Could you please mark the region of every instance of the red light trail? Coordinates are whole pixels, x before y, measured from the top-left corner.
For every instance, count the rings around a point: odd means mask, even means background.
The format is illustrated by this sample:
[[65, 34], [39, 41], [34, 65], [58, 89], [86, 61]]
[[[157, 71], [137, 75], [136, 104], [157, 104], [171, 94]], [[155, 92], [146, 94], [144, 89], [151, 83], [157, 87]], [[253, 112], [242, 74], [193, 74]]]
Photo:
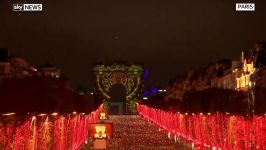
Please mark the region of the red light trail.
[[82, 114], [75, 113], [77, 114], [59, 115], [55, 114], [51, 115], [46, 115], [44, 114], [36, 116], [31, 116], [25, 121], [21, 123], [14, 123], [14, 121], [9, 121], [5, 124], [0, 124], [0, 149], [9, 150], [13, 149], [16, 150], [28, 149], [35, 150], [39, 149], [42, 150], [54, 149], [59, 150], [64, 150], [68, 149], [71, 150], [75, 150], [79, 149], [82, 144], [86, 141], [88, 135], [88, 131], [89, 123], [96, 123], [98, 120], [99, 113], [103, 111], [103, 104], [97, 110], [87, 115]]
[[[266, 118], [262, 116], [258, 116], [254, 115], [252, 119], [248, 119], [244, 116], [238, 115], [233, 115], [217, 113], [213, 114], [204, 114], [200, 113], [196, 114], [187, 114], [168, 112], [137, 104], [137, 109], [140, 115], [160, 128], [168, 132], [168, 136], [175, 139], [175, 140], [184, 141], [196, 149], [202, 149], [204, 148], [216, 150], [220, 149], [233, 150], [266, 149]], [[76, 113], [64, 115], [55, 114], [51, 115], [42, 114], [42, 115], [28, 117], [25, 121], [17, 123], [11, 119], [7, 121], [0, 122], [0, 149], [9, 150], [13, 149], [16, 150], [27, 149], [38, 150], [36, 149], [46, 150], [50, 149], [63, 150], [67, 149], [72, 150], [78, 150], [88, 137], [88, 131], [89, 123], [97, 123], [100, 114], [103, 110], [102, 104], [97, 110], [87, 115]]]
[[181, 139], [186, 141], [186, 143], [190, 143], [193, 147], [197, 149], [208, 148], [214, 149], [238, 150], [261, 149], [266, 149], [266, 118], [261, 116], [254, 115], [251, 120], [246, 119], [245, 117], [240, 115], [236, 115], [222, 114], [218, 112], [214, 114], [201, 114], [203, 113], [195, 114], [185, 114], [169, 112], [164, 111], [137, 104], [137, 109], [140, 115], [149, 121], [155, 124], [160, 128], [168, 131], [170, 135], [176, 139]]

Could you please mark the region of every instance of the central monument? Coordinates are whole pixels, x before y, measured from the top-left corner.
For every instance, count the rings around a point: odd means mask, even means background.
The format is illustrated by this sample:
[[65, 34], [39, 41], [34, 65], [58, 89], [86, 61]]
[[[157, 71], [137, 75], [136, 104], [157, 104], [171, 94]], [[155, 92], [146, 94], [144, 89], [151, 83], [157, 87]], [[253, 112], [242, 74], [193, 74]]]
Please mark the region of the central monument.
[[94, 65], [93, 70], [94, 75], [96, 80], [95, 91], [98, 96], [103, 99], [103, 101], [106, 111], [107, 109], [110, 115], [115, 114], [119, 115], [128, 114], [132, 114], [136, 113], [135, 105], [141, 96], [143, 88], [143, 66], [136, 64], [128, 64], [124, 62], [113, 62], [115, 63], [104, 64], [102, 63]]

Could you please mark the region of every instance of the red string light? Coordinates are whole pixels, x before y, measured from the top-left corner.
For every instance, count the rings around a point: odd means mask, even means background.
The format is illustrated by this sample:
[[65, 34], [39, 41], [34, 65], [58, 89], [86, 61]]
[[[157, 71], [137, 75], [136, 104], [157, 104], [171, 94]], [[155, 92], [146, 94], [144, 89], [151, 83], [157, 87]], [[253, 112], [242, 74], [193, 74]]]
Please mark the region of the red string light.
[[144, 105], [137, 104], [137, 109], [140, 115], [149, 121], [154, 123], [160, 128], [166, 130], [169, 134], [174, 135], [178, 138], [177, 139], [181, 138], [194, 146], [194, 148], [199, 149], [204, 147], [207, 148], [232, 150], [230, 149], [238, 150], [261, 149], [266, 149], [266, 118], [261, 116], [254, 115], [252, 119], [248, 120], [243, 116], [234, 115], [222, 114], [218, 112], [214, 114], [209, 114], [203, 115], [202, 113], [194, 114], [185, 114], [168, 112], [156, 109], [151, 108]]
[[47, 116], [42, 115], [38, 117], [33, 116], [21, 123], [17, 125], [12, 122], [8, 122], [5, 126], [0, 124], [0, 149], [4, 149], [7, 150], [12, 149], [19, 150], [24, 149], [39, 150], [46, 150], [50, 149], [63, 150], [67, 149], [72, 150], [78, 150], [87, 139], [88, 123], [96, 123], [98, 120], [99, 113], [103, 111], [103, 104], [97, 110], [92, 113], [87, 115], [81, 114], [74, 114], [66, 116], [60, 115], [45, 115]]

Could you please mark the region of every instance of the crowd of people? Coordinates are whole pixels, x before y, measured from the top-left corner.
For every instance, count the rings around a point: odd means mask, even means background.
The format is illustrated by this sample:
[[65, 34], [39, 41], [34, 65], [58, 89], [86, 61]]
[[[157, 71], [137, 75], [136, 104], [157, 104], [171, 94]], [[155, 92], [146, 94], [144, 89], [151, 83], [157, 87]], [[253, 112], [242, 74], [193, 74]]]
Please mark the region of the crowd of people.
[[111, 150], [140, 150], [144, 149], [163, 150], [173, 150], [179, 149], [181, 150], [186, 148], [184, 147], [177, 142], [174, 141], [174, 139], [168, 139], [167, 134], [167, 133], [163, 131], [159, 131], [159, 128], [151, 123], [148, 122], [143, 119], [139, 116], [111, 116], [110, 120], [113, 124], [113, 136], [107, 142], [107, 148]]

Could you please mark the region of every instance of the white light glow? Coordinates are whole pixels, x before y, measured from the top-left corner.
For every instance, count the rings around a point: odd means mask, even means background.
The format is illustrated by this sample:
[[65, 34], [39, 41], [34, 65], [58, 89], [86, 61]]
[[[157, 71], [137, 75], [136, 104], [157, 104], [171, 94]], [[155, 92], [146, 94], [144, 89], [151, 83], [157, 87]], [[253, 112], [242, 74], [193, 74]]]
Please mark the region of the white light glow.
[[42, 113], [37, 116], [45, 116], [47, 114], [44, 113]]
[[50, 115], [56, 116], [59, 114], [55, 112]]
[[15, 115], [15, 113], [14, 112], [2, 114], [4, 116], [8, 116]]

